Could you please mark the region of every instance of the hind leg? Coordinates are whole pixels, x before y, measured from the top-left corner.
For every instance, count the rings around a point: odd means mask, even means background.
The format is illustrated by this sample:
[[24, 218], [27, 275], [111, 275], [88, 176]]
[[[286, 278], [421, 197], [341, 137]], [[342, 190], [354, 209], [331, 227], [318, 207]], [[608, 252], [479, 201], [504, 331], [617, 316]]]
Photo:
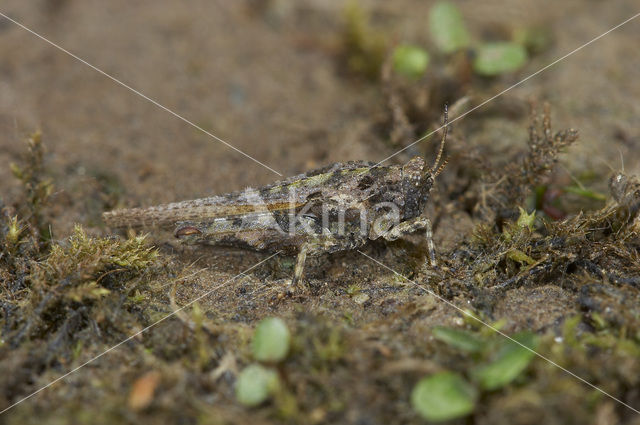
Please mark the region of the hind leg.
[[294, 270], [294, 275], [290, 286], [292, 290], [300, 285], [302, 280], [307, 254], [310, 248], [310, 244], [304, 244], [300, 249], [299, 253], [298, 253]]

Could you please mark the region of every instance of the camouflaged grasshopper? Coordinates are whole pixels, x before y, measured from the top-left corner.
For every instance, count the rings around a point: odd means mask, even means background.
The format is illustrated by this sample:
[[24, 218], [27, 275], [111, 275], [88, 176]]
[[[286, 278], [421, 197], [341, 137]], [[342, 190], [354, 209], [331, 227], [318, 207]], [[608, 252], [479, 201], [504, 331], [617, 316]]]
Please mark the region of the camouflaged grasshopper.
[[356, 249], [375, 239], [395, 240], [404, 234], [424, 230], [431, 263], [435, 267], [435, 252], [430, 221], [422, 215], [435, 179], [447, 163], [440, 163], [447, 134], [447, 112], [445, 108], [445, 125], [439, 150], [433, 166], [428, 167], [422, 157], [414, 157], [402, 166], [380, 166], [373, 163], [358, 161], [337, 163], [260, 188], [200, 199], [184, 201], [146, 208], [123, 209], [104, 213], [104, 220], [109, 226], [131, 228], [154, 226], [175, 228], [175, 237], [188, 244], [204, 244], [245, 248], [260, 251], [297, 255], [292, 285], [297, 285], [302, 278], [306, 256]]

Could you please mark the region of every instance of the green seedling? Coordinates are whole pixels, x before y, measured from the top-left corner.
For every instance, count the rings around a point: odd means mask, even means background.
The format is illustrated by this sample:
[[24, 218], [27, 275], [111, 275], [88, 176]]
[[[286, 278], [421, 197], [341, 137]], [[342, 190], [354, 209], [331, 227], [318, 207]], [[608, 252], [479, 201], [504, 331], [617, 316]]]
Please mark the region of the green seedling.
[[289, 331], [284, 321], [279, 318], [272, 317], [264, 319], [259, 323], [254, 334], [252, 342], [252, 348], [253, 356], [257, 361], [273, 363], [281, 361], [286, 357], [289, 351], [291, 336]]
[[480, 338], [474, 334], [468, 331], [437, 326], [432, 331], [433, 336], [437, 339], [457, 349], [471, 353], [477, 353], [482, 351], [485, 347], [485, 342]]
[[427, 51], [415, 45], [404, 44], [399, 46], [394, 50], [393, 57], [393, 66], [395, 71], [410, 78], [418, 78], [425, 74], [429, 61], [429, 55]]
[[258, 406], [264, 402], [277, 391], [280, 386], [280, 382], [277, 373], [273, 370], [257, 364], [252, 364], [243, 369], [237, 379], [235, 392], [237, 401], [242, 404], [248, 407]]
[[478, 74], [482, 76], [494, 76], [515, 71], [522, 67], [527, 60], [527, 53], [523, 46], [513, 42], [500, 41], [502, 42], [490, 42], [479, 45], [475, 52], [476, 56], [473, 62], [473, 70]]
[[411, 404], [413, 408], [420, 416], [429, 421], [437, 422], [449, 420], [465, 416], [473, 412], [477, 396], [477, 390], [460, 376], [452, 372], [441, 372], [420, 380], [415, 386], [411, 395]]
[[484, 390], [495, 390], [503, 387], [510, 383], [519, 376], [526, 368], [535, 356], [534, 351], [537, 345], [537, 337], [532, 333], [528, 332], [524, 332], [512, 336], [516, 342], [509, 340], [502, 340], [494, 359], [489, 364], [478, 367], [471, 373], [474, 378]]
[[449, 54], [462, 49], [468, 47], [470, 43], [470, 36], [464, 24], [462, 16], [460, 12], [456, 6], [449, 2], [438, 2], [432, 7], [429, 17], [429, 26], [433, 42], [440, 51]]

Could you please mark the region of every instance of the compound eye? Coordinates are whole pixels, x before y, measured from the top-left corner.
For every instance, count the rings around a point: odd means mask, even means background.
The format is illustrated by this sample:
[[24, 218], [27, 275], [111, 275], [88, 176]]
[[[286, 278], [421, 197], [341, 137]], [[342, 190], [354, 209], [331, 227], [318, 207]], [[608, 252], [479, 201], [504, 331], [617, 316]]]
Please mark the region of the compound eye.
[[198, 235], [202, 233], [201, 231], [196, 228], [192, 226], [185, 226], [177, 229], [175, 233], [175, 237], [177, 238], [194, 235]]

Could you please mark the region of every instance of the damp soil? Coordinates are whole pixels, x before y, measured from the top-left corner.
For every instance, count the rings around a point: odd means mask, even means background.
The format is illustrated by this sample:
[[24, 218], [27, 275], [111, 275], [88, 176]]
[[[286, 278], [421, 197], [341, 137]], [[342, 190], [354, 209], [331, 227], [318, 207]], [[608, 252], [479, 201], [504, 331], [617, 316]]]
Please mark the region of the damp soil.
[[[384, 54], [378, 58], [375, 44], [355, 44], [343, 1], [147, 1], [5, 0], [0, 11], [243, 152], [244, 156], [7, 20], [0, 17], [0, 191], [2, 213], [0, 356], [0, 409], [19, 403], [0, 415], [1, 423], [359, 423], [425, 423], [410, 403], [412, 389], [422, 377], [450, 370], [467, 379], [482, 360], [433, 337], [436, 326], [461, 330], [485, 339], [500, 337], [462, 311], [511, 335], [530, 330], [538, 337], [537, 352], [630, 406], [640, 410], [640, 247], [636, 217], [640, 204], [636, 175], [640, 166], [640, 73], [636, 51], [640, 22], [632, 21], [451, 124], [445, 153], [449, 163], [438, 177], [425, 213], [433, 221], [438, 267], [429, 267], [422, 239], [412, 236], [390, 243], [373, 242], [362, 250], [312, 258], [306, 263], [305, 288], [290, 295], [283, 290], [293, 273], [294, 259], [220, 247], [184, 247], [155, 229], [135, 233], [106, 228], [100, 214], [115, 208], [152, 205], [257, 187], [334, 162], [384, 159], [441, 124], [444, 103], [449, 103], [451, 120], [638, 12], [634, 1], [456, 2], [472, 34], [479, 39], [500, 39], [521, 28], [539, 28], [548, 40], [519, 71], [485, 79], [469, 72], [470, 52], [453, 58], [434, 55], [424, 78], [409, 81], [384, 74]], [[482, 390], [471, 413], [453, 423], [549, 423], [638, 424], [639, 414], [537, 356], [515, 380], [498, 389]], [[240, 371], [253, 362], [250, 340], [257, 322], [272, 315], [284, 319], [293, 336], [289, 356], [275, 366], [283, 389], [258, 407], [244, 407], [236, 401], [235, 384]], [[368, 19], [363, 39], [430, 45], [426, 21], [432, 1], [358, 2]], [[438, 142], [429, 138], [388, 159], [388, 164], [401, 164], [416, 154], [435, 159]], [[610, 176], [623, 170], [629, 185], [611, 189]], [[22, 400], [73, 369], [72, 373], [29, 398]]]

